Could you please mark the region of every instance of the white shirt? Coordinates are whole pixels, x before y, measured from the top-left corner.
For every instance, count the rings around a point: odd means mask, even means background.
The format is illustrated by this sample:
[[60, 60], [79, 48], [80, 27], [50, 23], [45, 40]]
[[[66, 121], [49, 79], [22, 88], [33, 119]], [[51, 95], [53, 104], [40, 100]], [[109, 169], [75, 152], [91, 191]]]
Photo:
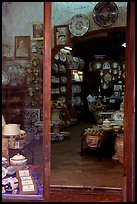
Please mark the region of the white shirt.
[[90, 112], [94, 111], [93, 110], [93, 105], [94, 103], [92, 102], [95, 102], [95, 98], [93, 96], [89, 95], [87, 97], [88, 107]]

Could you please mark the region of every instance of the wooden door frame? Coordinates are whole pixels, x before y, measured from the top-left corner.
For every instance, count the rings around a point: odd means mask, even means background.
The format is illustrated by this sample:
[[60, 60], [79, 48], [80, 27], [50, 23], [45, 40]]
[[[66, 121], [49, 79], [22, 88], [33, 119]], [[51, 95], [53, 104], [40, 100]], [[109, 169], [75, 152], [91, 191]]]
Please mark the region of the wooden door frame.
[[125, 56], [126, 68], [125, 89], [125, 100], [124, 104], [125, 104], [124, 110], [125, 108], [124, 117], [124, 139], [125, 137], [124, 146], [124, 150], [125, 148], [124, 155], [124, 177], [123, 196], [123, 200], [126, 202], [131, 202], [135, 201], [135, 2], [128, 2], [127, 12], [127, 16], [126, 37], [126, 49]]
[[[123, 198], [124, 201], [129, 201], [133, 202], [135, 198], [135, 183], [134, 179], [135, 175], [135, 144], [135, 102], [134, 104], [135, 98], [135, 31], [134, 27], [135, 17], [135, 2], [128, 2], [127, 11], [127, 19], [126, 42], [127, 45], [126, 50], [126, 67], [125, 92], [125, 112], [124, 132], [125, 140], [124, 144], [125, 148], [124, 173]], [[44, 168], [43, 172], [44, 178], [44, 184], [46, 183], [44, 190], [44, 195], [45, 199], [50, 198], [49, 192], [50, 190], [50, 185], [49, 181], [50, 173], [50, 119], [50, 106], [51, 86], [50, 88], [51, 80], [50, 82], [51, 76], [51, 27], [52, 11], [51, 7], [53, 2], [44, 2], [44, 36], [45, 34], [44, 43], [44, 49], [43, 72], [43, 113], [44, 129], [43, 148], [47, 148], [44, 152]]]

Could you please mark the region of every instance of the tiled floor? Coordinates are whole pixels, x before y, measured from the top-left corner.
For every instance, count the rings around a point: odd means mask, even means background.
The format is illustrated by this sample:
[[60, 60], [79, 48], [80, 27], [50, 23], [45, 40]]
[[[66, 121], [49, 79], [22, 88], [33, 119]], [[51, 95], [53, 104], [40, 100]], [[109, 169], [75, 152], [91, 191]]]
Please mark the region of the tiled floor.
[[[121, 188], [123, 180], [122, 178], [123, 174], [123, 165], [116, 161], [111, 159], [103, 158], [103, 160], [99, 161], [96, 156], [94, 152], [86, 153], [82, 156], [80, 153], [81, 149], [81, 139], [80, 132], [85, 128], [90, 127], [90, 124], [86, 122], [79, 122], [79, 124], [73, 126], [66, 131], [70, 131], [70, 137], [66, 138], [62, 141], [58, 142], [51, 142], [51, 170], [50, 183], [54, 185], [64, 185], [85, 186], [108, 187], [114, 187]], [[38, 141], [35, 141], [34, 149], [35, 157], [35, 164], [39, 164], [39, 177], [42, 183], [42, 173], [41, 175], [42, 167], [42, 142]]]

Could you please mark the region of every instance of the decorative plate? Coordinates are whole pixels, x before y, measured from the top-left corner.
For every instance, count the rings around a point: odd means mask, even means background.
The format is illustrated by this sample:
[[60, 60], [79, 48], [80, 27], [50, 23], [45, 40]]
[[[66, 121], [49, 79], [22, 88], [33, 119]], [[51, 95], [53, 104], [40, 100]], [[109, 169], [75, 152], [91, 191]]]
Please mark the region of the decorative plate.
[[65, 73], [66, 72], [66, 68], [65, 65], [61, 64], [59, 64], [59, 71]]
[[94, 65], [95, 70], [97, 70], [101, 68], [102, 64], [100, 62], [96, 62]]
[[76, 101], [74, 102], [76, 106], [77, 104], [78, 106], [81, 105], [81, 100], [80, 96], [76, 96], [74, 100]]
[[5, 57], [13, 57], [12, 51], [10, 47], [8, 45], [4, 44], [2, 46], [2, 56]]
[[108, 72], [104, 77], [104, 81], [109, 82], [110, 82], [112, 77], [111, 76]]
[[62, 83], [66, 83], [67, 81], [67, 77], [65, 76], [61, 76], [60, 80], [61, 80]]
[[118, 111], [114, 112], [111, 116], [111, 118], [115, 121], [119, 120], [123, 120], [124, 118], [124, 112], [120, 111]]
[[60, 52], [60, 61], [64, 62], [68, 59], [67, 58], [65, 54]]
[[32, 56], [31, 62], [34, 67], [37, 67], [40, 63], [40, 59], [38, 57], [34, 56], [33, 58]]
[[10, 77], [9, 76], [5, 71], [2, 71], [2, 85], [8, 85], [10, 81]]
[[88, 19], [85, 15], [79, 14], [78, 14], [74, 16], [70, 19], [69, 24], [69, 29], [70, 31], [73, 35], [79, 37], [77, 36], [82, 36], [88, 31], [89, 27], [90, 24]]
[[55, 62], [53, 65], [52, 63], [52, 69], [54, 72], [58, 72], [58, 66]]
[[65, 103], [66, 101], [66, 97], [65, 96], [61, 96], [59, 99], [63, 102], [61, 103]]
[[119, 64], [117, 62], [113, 62], [112, 64], [112, 68], [118, 68]]
[[101, 85], [103, 87], [101, 88], [105, 90], [108, 89], [109, 86], [108, 83], [103, 82]]
[[94, 8], [93, 13], [93, 19], [97, 25], [101, 26], [102, 27], [106, 27], [110, 26], [115, 22], [118, 17], [118, 9], [117, 5], [113, 2], [99, 2], [99, 4], [98, 2]]
[[8, 171], [8, 170], [3, 167], [2, 168], [2, 177], [3, 179], [6, 175]]
[[116, 74], [114, 75], [118, 74], [118, 70], [116, 69], [114, 69], [113, 72], [113, 74]]
[[67, 90], [65, 86], [61, 86], [60, 89], [61, 93], [66, 93], [66, 89]]
[[105, 69], [110, 69], [111, 67], [109, 63], [107, 62], [104, 63], [102, 68]]
[[54, 60], [59, 60], [60, 57], [58, 52], [57, 54], [55, 54], [54, 58], [56, 59]]

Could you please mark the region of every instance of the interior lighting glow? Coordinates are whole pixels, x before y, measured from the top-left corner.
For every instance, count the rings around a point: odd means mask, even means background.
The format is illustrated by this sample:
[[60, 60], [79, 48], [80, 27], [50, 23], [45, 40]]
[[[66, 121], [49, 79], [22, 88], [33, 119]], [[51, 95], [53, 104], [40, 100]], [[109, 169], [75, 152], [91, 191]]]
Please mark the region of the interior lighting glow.
[[71, 50], [72, 50], [72, 48], [68, 46], [65, 46], [64, 49]]
[[123, 43], [122, 46], [125, 47], [126, 47], [126, 43]]

